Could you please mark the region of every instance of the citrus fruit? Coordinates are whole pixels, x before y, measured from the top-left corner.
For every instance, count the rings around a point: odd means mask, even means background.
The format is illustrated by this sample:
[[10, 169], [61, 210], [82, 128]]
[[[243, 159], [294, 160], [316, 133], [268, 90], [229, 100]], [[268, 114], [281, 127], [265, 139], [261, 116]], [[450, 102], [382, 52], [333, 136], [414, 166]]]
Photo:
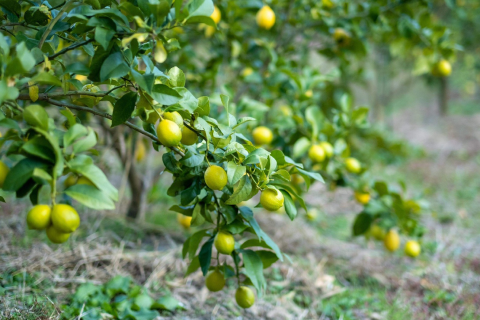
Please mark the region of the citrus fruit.
[[79, 80], [77, 81], [83, 82], [87, 80], [88, 79], [87, 76], [83, 75], [76, 74], [74, 77], [74, 79]]
[[175, 112], [166, 112], [162, 114], [163, 118], [174, 122], [181, 128], [184, 124], [183, 123], [183, 118], [178, 112], [174, 111]]
[[368, 193], [361, 192], [355, 191], [354, 195], [356, 200], [361, 204], [365, 204], [364, 205], [368, 203], [370, 199], [370, 194]]
[[311, 146], [308, 152], [308, 155], [311, 160], [315, 163], [319, 163], [325, 160], [325, 152], [323, 148], [319, 145], [314, 145], [312, 146]]
[[385, 248], [391, 252], [396, 251], [400, 245], [400, 238], [396, 230], [391, 230], [386, 233], [384, 240], [383, 238]]
[[190, 228], [191, 224], [192, 217], [183, 215], [179, 213], [177, 216], [177, 220], [182, 227], [186, 229]]
[[234, 249], [235, 241], [233, 235], [226, 231], [221, 231], [217, 233], [217, 234], [214, 241], [215, 249], [216, 247], [217, 251], [223, 254], [230, 255]]
[[26, 122], [31, 126], [39, 128], [43, 130], [48, 130], [48, 115], [44, 108], [42, 106], [38, 105], [30, 105], [24, 109], [23, 113], [23, 117]]
[[254, 71], [251, 67], [247, 67], [243, 69], [241, 73], [242, 77], [247, 77], [253, 73]]
[[447, 60], [443, 59], [439, 61], [433, 66], [432, 73], [433, 75], [439, 77], [446, 77], [450, 75], [452, 70], [451, 65]]
[[326, 157], [329, 158], [333, 156], [334, 152], [333, 146], [328, 142], [324, 141], [322, 142], [319, 143], [319, 144], [322, 148], [324, 151]]
[[222, 167], [214, 165], [210, 166], [210, 168], [209, 166], [205, 172], [204, 177], [207, 186], [213, 190], [222, 190], [226, 185], [228, 180], [227, 179], [227, 175], [225, 171]]
[[56, 204], [53, 208], [51, 216], [52, 223], [55, 228], [60, 232], [65, 233], [70, 233], [76, 230], [80, 224], [80, 218], [78, 214], [74, 208], [68, 205], [64, 204]]
[[273, 135], [272, 131], [268, 128], [264, 126], [259, 126], [254, 129], [252, 133], [253, 139], [255, 144], [258, 145], [267, 145], [271, 143], [273, 139]]
[[214, 9], [214, 10], [210, 17], [216, 23], [214, 24], [218, 24], [220, 22], [221, 18], [221, 12], [217, 6], [215, 4]]
[[328, 9], [332, 9], [334, 6], [334, 2], [333, 4], [332, 0], [322, 0], [321, 2], [323, 7]]
[[36, 205], [31, 209], [27, 215], [26, 221], [29, 229], [40, 230], [46, 229], [50, 225], [51, 221], [51, 210], [50, 206], [46, 205]]
[[337, 28], [334, 30], [333, 37], [335, 41], [340, 47], [344, 47], [349, 45], [350, 41], [350, 36], [348, 32], [342, 28]]
[[305, 97], [310, 98], [313, 96], [313, 91], [310, 89], [305, 92]]
[[417, 241], [413, 240], [410, 240], [406, 242], [405, 247], [405, 254], [410, 257], [416, 257], [421, 253], [421, 249], [420, 245]]
[[359, 173], [361, 170], [361, 165], [359, 161], [357, 159], [350, 157], [345, 160], [346, 170], [352, 173]]
[[182, 133], [180, 127], [173, 121], [165, 119], [158, 124], [157, 129], [157, 134], [158, 138], [163, 145], [167, 147], [172, 147], [178, 145], [182, 138]]
[[68, 188], [76, 184], [78, 177], [76, 175], [72, 174], [71, 174], [65, 179], [64, 183], [64, 187], [67, 188]]
[[184, 126], [181, 131], [182, 131], [182, 136], [181, 143], [185, 145], [192, 145], [196, 143], [198, 139], [197, 133], [193, 131], [186, 126]]
[[279, 191], [275, 189], [266, 189], [262, 191], [260, 198], [260, 202], [263, 208], [269, 211], [275, 211], [279, 209], [283, 206], [284, 202], [284, 198], [283, 194]]
[[81, 184], [88, 185], [96, 187], [91, 180], [85, 177], [86, 176], [82, 176], [79, 178], [78, 179], [76, 183], [78, 185], [83, 185]]
[[141, 162], [145, 157], [146, 153], [146, 148], [145, 144], [141, 141], [138, 141], [136, 145], [135, 156], [135, 158], [137, 162]]
[[242, 308], [246, 309], [249, 308], [254, 304], [255, 300], [255, 296], [252, 290], [249, 288], [245, 286], [241, 286], [236, 290], [235, 297], [236, 301], [238, 305]]
[[70, 236], [71, 233], [64, 233], [58, 230], [52, 225], [46, 229], [47, 238], [48, 237], [51, 242], [58, 244], [66, 242]]
[[205, 284], [208, 289], [213, 292], [217, 292], [221, 290], [222, 290], [225, 285], [226, 281], [223, 274], [218, 270], [211, 270], [207, 275], [205, 280]]
[[294, 174], [292, 175], [291, 176], [291, 180], [293, 184], [298, 185], [299, 185], [305, 182], [304, 178], [299, 174]]
[[372, 226], [371, 224], [370, 231], [369, 229], [371, 235], [377, 240], [384, 240], [386, 234], [385, 230], [378, 225], [377, 224], [373, 224]]
[[261, 28], [269, 30], [271, 28], [272, 28], [275, 23], [275, 14], [273, 10], [267, 5], [265, 5], [257, 12], [256, 19], [257, 25]]
[[2, 161], [0, 161], [0, 188], [2, 188], [4, 183], [5, 179], [9, 172], [9, 167]]
[[316, 220], [318, 215], [318, 211], [315, 209], [309, 209], [306, 214], [307, 220], [312, 221]]

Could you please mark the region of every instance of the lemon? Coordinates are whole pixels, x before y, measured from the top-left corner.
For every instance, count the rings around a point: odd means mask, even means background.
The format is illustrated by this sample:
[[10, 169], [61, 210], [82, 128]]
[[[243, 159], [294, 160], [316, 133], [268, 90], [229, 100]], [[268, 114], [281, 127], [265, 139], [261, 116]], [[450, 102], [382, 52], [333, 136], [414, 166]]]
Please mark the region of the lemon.
[[90, 180], [84, 176], [79, 177], [76, 183], [78, 185], [88, 185], [96, 187], [94, 183]]
[[222, 190], [226, 185], [228, 180], [227, 179], [227, 175], [225, 171], [222, 167], [214, 165], [208, 167], [206, 171], [205, 170], [204, 178], [207, 185], [210, 189], [215, 190]]
[[72, 207], [68, 205], [64, 204], [56, 204], [53, 208], [51, 216], [51, 219], [54, 227], [60, 232], [66, 233], [70, 233], [76, 230], [80, 224], [80, 218], [76, 210]]
[[146, 153], [146, 147], [143, 141], [138, 141], [136, 145], [135, 156], [135, 158], [137, 162], [141, 162], [145, 157]]
[[312, 146], [311, 146], [308, 152], [308, 155], [311, 160], [315, 163], [319, 163], [325, 160], [325, 152], [323, 148], [319, 145], [314, 145]]
[[253, 73], [254, 71], [251, 67], [247, 67], [243, 69], [241, 73], [242, 77], [247, 77]]
[[370, 231], [370, 234], [377, 240], [384, 240], [386, 234], [385, 230], [378, 225], [376, 224], [372, 224], [369, 231]]
[[239, 306], [244, 309], [250, 308], [254, 304], [255, 300], [255, 296], [252, 290], [249, 288], [245, 286], [241, 286], [236, 290], [235, 297], [236, 301]]
[[346, 170], [352, 173], [359, 173], [361, 170], [361, 165], [359, 161], [357, 159], [350, 157], [345, 160]]
[[344, 47], [349, 45], [350, 41], [350, 36], [348, 32], [342, 28], [337, 28], [334, 30], [333, 37], [335, 41], [340, 47]]
[[308, 98], [311, 98], [313, 95], [313, 91], [310, 89], [305, 92], [305, 96]]
[[398, 234], [395, 230], [390, 230], [385, 236], [384, 240], [383, 238], [385, 248], [391, 252], [396, 251], [400, 245], [400, 238]]
[[333, 146], [328, 142], [324, 141], [319, 143], [320, 147], [324, 150], [325, 155], [327, 158], [331, 158], [333, 156], [334, 152]]
[[179, 144], [182, 138], [182, 133], [180, 127], [173, 121], [167, 119], [163, 119], [157, 127], [157, 134], [158, 138], [163, 145], [167, 147], [171, 147], [175, 146]]
[[185, 145], [192, 145], [196, 143], [198, 139], [197, 133], [193, 131], [186, 126], [184, 126], [181, 131], [182, 131], [182, 136], [181, 143]]
[[293, 174], [291, 177], [291, 182], [296, 185], [299, 185], [305, 182], [304, 178], [299, 174]]
[[50, 221], [51, 215], [51, 210], [50, 206], [46, 205], [36, 205], [31, 209], [27, 215], [26, 221], [29, 229], [40, 230], [46, 229], [50, 225], [51, 219]]
[[64, 183], [64, 187], [67, 188], [68, 188], [76, 184], [77, 180], [78, 179], [76, 175], [72, 174], [71, 174], [65, 179]]
[[9, 171], [9, 167], [2, 161], [0, 161], [0, 188], [2, 188], [7, 175], [8, 175]]
[[218, 291], [222, 290], [225, 285], [226, 281], [223, 275], [220, 271], [217, 270], [213, 270], [208, 273], [205, 280], [205, 284], [208, 289], [213, 292], [218, 292]]
[[87, 81], [88, 78], [86, 77], [88, 76], [76, 74], [74, 77], [74, 79], [79, 80], [77, 81], [83, 82]]
[[318, 215], [318, 211], [315, 209], [309, 209], [307, 212], [306, 216], [307, 220], [312, 221], [316, 220]]
[[354, 194], [356, 200], [361, 204], [367, 204], [370, 200], [370, 195], [369, 193], [365, 193], [356, 191]]
[[184, 124], [183, 123], [183, 118], [178, 112], [174, 111], [175, 112], [166, 112], [162, 114], [163, 118], [174, 122], [181, 128]]
[[262, 191], [260, 198], [260, 202], [263, 208], [269, 211], [275, 211], [279, 209], [283, 206], [284, 202], [284, 198], [283, 194], [279, 191], [275, 189], [266, 189]]
[[214, 10], [210, 17], [216, 23], [214, 24], [218, 24], [220, 22], [221, 18], [221, 12], [217, 6], [215, 4], [214, 9]]
[[58, 244], [66, 242], [69, 238], [71, 233], [64, 233], [58, 230], [52, 225], [46, 229], [47, 238], [48, 237], [51, 242]]
[[421, 253], [421, 249], [420, 245], [417, 241], [413, 240], [410, 240], [406, 242], [405, 247], [405, 254], [410, 257], [416, 257]]
[[186, 216], [182, 214], [178, 213], [177, 218], [177, 220], [182, 227], [186, 229], [190, 228], [191, 224], [192, 218], [191, 216]]
[[321, 2], [323, 7], [327, 9], [331, 9], [335, 6], [333, 2], [331, 1], [333, 0], [322, 0]]
[[254, 142], [257, 145], [267, 145], [271, 143], [273, 139], [273, 135], [272, 131], [268, 128], [264, 126], [259, 126], [253, 130], [252, 134]]
[[265, 5], [257, 12], [256, 19], [257, 25], [261, 28], [266, 29], [268, 30], [272, 28], [275, 23], [275, 14], [273, 10], [267, 5]]
[[230, 255], [234, 249], [235, 243], [235, 241], [233, 235], [228, 232], [224, 231], [221, 231], [217, 233], [217, 234], [214, 241], [215, 249], [216, 247], [217, 251], [223, 254]]
[[451, 64], [447, 61], [447, 60], [443, 59], [439, 61], [433, 66], [432, 73], [433, 75], [439, 77], [446, 77], [450, 75], [452, 70]]

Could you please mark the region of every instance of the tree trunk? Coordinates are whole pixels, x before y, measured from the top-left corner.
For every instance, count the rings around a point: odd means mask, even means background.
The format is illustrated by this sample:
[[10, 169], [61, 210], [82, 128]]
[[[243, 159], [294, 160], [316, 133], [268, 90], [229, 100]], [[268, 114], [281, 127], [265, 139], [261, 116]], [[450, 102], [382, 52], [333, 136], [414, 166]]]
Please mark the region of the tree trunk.
[[439, 110], [440, 116], [446, 116], [448, 112], [448, 84], [447, 77], [441, 77], [440, 79], [439, 94]]

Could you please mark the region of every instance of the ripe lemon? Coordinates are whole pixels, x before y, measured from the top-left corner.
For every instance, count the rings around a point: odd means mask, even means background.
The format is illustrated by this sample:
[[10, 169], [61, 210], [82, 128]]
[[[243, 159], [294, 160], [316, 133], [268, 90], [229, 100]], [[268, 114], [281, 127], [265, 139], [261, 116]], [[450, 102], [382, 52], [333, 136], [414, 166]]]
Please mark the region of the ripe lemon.
[[241, 286], [236, 290], [235, 297], [236, 301], [239, 306], [244, 309], [250, 308], [254, 303], [255, 301], [255, 296], [252, 290], [249, 288], [245, 286]]
[[275, 23], [275, 14], [273, 10], [267, 5], [265, 5], [258, 11], [256, 17], [257, 25], [261, 28], [268, 30], [272, 28]]
[[247, 67], [243, 69], [241, 73], [242, 77], [247, 77], [253, 73], [254, 71], [251, 67]]
[[252, 134], [254, 142], [257, 145], [267, 145], [271, 143], [273, 139], [273, 135], [272, 131], [268, 128], [264, 126], [259, 126], [253, 130]]
[[46, 229], [47, 238], [48, 237], [51, 242], [58, 244], [66, 242], [70, 236], [71, 233], [64, 233], [58, 230], [52, 225]]
[[53, 208], [51, 216], [52, 223], [55, 228], [60, 232], [66, 233], [70, 233], [76, 230], [80, 224], [80, 218], [76, 210], [72, 207], [68, 205], [64, 204], [56, 204]]
[[158, 138], [163, 145], [167, 147], [171, 147], [175, 146], [179, 144], [182, 138], [182, 133], [180, 127], [173, 121], [167, 119], [163, 119], [157, 127], [157, 134]]
[[275, 189], [266, 189], [262, 191], [260, 198], [260, 202], [263, 208], [269, 211], [275, 211], [279, 209], [283, 206], [284, 202], [284, 198], [283, 194], [279, 191]]
[[443, 59], [439, 61], [433, 66], [432, 73], [433, 75], [439, 77], [446, 77], [450, 75], [452, 70], [451, 64], [447, 61], [447, 60]]
[[315, 209], [312, 209], [308, 210], [306, 215], [307, 219], [307, 220], [312, 221], [316, 220], [318, 215], [318, 211]]
[[214, 10], [210, 17], [211, 17], [213, 21], [214, 21], [216, 25], [217, 24], [220, 22], [221, 18], [221, 12], [217, 6], [215, 4], [214, 9]]
[[324, 151], [325, 155], [327, 158], [331, 158], [333, 156], [334, 152], [333, 146], [328, 142], [324, 141], [322, 142], [319, 143], [319, 144], [322, 148]]
[[176, 112], [166, 112], [162, 114], [163, 118], [174, 122], [181, 128], [184, 124], [183, 123], [183, 118], [179, 113], [175, 111]]
[[361, 170], [361, 165], [359, 161], [357, 159], [350, 157], [345, 160], [346, 170], [352, 173], [359, 173]]
[[96, 187], [94, 183], [90, 180], [84, 176], [79, 177], [76, 183], [78, 185], [84, 184], [85, 185], [89, 185], [95, 187]]
[[371, 235], [377, 240], [384, 240], [386, 234], [385, 230], [378, 225], [377, 224], [373, 224], [372, 226], [371, 224], [370, 231], [369, 229]]
[[141, 162], [145, 157], [146, 153], [146, 147], [143, 141], [138, 141], [136, 145], [135, 156], [135, 158], [137, 162]]
[[230, 255], [234, 249], [235, 243], [235, 241], [233, 235], [228, 232], [224, 231], [221, 231], [217, 233], [217, 234], [214, 241], [215, 249], [216, 247], [217, 251], [223, 254]]
[[76, 184], [78, 177], [76, 175], [72, 174], [71, 174], [65, 179], [64, 183], [64, 187], [67, 188], [68, 188]]
[[305, 97], [310, 98], [313, 96], [313, 91], [310, 89], [305, 92]]
[[182, 227], [186, 229], [190, 228], [192, 219], [192, 217], [183, 215], [183, 214], [178, 213], [177, 218], [177, 220]]
[[213, 292], [218, 292], [218, 291], [222, 290], [225, 285], [226, 281], [223, 275], [220, 271], [217, 270], [213, 270], [208, 273], [205, 280], [205, 284], [208, 289]]
[[40, 230], [46, 229], [50, 225], [51, 221], [51, 210], [50, 206], [46, 205], [36, 205], [31, 209], [27, 215], [26, 221], [29, 229]]
[[396, 251], [400, 245], [400, 238], [398, 234], [395, 230], [390, 230], [385, 236], [384, 240], [383, 238], [385, 248], [391, 252]]
[[361, 204], [365, 204], [364, 205], [368, 203], [370, 199], [370, 194], [368, 193], [366, 193], [355, 191], [354, 195], [356, 200]]
[[350, 43], [350, 36], [348, 32], [345, 29], [341, 28], [337, 28], [334, 30], [333, 37], [338, 46], [343, 47], [348, 46]]
[[182, 136], [181, 143], [185, 145], [192, 145], [196, 143], [198, 139], [196, 132], [192, 131], [192, 130], [185, 126], [182, 129]]
[[5, 179], [9, 172], [9, 167], [2, 161], [0, 161], [0, 188], [2, 188], [4, 183]]
[[308, 152], [308, 155], [311, 160], [315, 163], [319, 163], [325, 160], [325, 152], [323, 148], [319, 145], [314, 145], [312, 146], [311, 146]]
[[222, 167], [214, 165], [210, 166], [210, 168], [209, 166], [205, 172], [204, 177], [207, 186], [213, 190], [222, 190], [227, 184], [227, 175], [225, 171]]
[[410, 240], [406, 242], [405, 247], [405, 254], [410, 257], [417, 257], [421, 252], [421, 247], [419, 243], [417, 241], [413, 240]]

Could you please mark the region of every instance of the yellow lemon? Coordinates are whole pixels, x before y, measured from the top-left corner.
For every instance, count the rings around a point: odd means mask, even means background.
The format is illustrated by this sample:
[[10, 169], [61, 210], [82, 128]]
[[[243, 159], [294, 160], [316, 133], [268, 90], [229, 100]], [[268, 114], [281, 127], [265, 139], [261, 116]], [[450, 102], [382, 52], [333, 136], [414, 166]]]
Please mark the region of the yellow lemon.
[[174, 122], [181, 128], [184, 124], [183, 123], [183, 118], [178, 112], [174, 111], [175, 112], [166, 112], [162, 114], [163, 118]]
[[52, 243], [58, 244], [66, 242], [69, 238], [71, 233], [65, 233], [58, 230], [52, 225], [47, 228], [46, 231], [47, 236]]
[[46, 229], [50, 225], [51, 221], [51, 210], [50, 206], [46, 205], [36, 205], [31, 209], [27, 215], [26, 221], [29, 229], [40, 230]]
[[221, 290], [222, 290], [225, 285], [226, 281], [223, 274], [220, 271], [216, 270], [211, 270], [207, 275], [205, 280], [205, 284], [208, 289], [213, 292], [217, 292]]
[[68, 205], [64, 204], [56, 204], [53, 208], [51, 216], [52, 224], [59, 232], [68, 233], [74, 232], [80, 225], [80, 218], [76, 210], [72, 207]]
[[341, 28], [337, 28], [334, 30], [333, 37], [335, 41], [340, 47], [344, 47], [349, 45], [350, 43], [350, 36], [348, 32], [345, 29]]
[[214, 165], [210, 166], [210, 168], [209, 166], [205, 172], [204, 177], [207, 186], [213, 190], [221, 190], [226, 186], [228, 181], [227, 179], [227, 175], [225, 171], [222, 167]]
[[179, 125], [173, 121], [165, 119], [158, 124], [157, 129], [157, 136], [159, 140], [164, 146], [169, 147], [173, 147], [179, 144], [182, 138], [182, 133]]
[[309, 209], [306, 214], [307, 220], [312, 221], [316, 220], [318, 215], [318, 210], [314, 209]]
[[406, 242], [405, 247], [405, 254], [410, 257], [417, 257], [421, 252], [421, 248], [420, 244], [416, 241], [412, 240], [410, 240]]
[[67, 188], [68, 188], [76, 184], [78, 177], [76, 175], [72, 174], [71, 174], [65, 179], [64, 183], [64, 187]]
[[74, 77], [74, 79], [75, 79], [81, 82], [87, 81], [88, 78], [86, 77], [88, 76], [76, 74]]
[[215, 249], [216, 247], [217, 251], [223, 254], [230, 255], [234, 249], [235, 243], [235, 241], [233, 235], [228, 232], [224, 231], [221, 231], [217, 233], [217, 234], [214, 241]]
[[266, 189], [262, 191], [260, 198], [260, 202], [263, 208], [269, 211], [275, 211], [279, 209], [283, 206], [284, 202], [284, 198], [283, 194], [279, 191], [275, 189]]
[[377, 224], [373, 224], [372, 226], [371, 224], [370, 231], [369, 229], [371, 235], [377, 240], [384, 240], [386, 234], [385, 230], [378, 225]]
[[450, 75], [452, 71], [452, 69], [451, 65], [447, 60], [443, 59], [442, 59], [435, 64], [432, 70], [432, 74], [435, 76], [440, 77], [446, 77]]
[[264, 126], [259, 126], [253, 130], [252, 134], [254, 142], [257, 145], [267, 145], [271, 143], [273, 139], [273, 135], [272, 131], [268, 128]]
[[361, 204], [365, 204], [364, 205], [368, 203], [370, 199], [370, 194], [368, 193], [366, 193], [355, 191], [354, 195], [356, 200]]
[[185, 145], [192, 145], [196, 143], [198, 139], [197, 133], [193, 131], [186, 126], [185, 125], [182, 129], [182, 136], [181, 143]]
[[0, 188], [2, 188], [4, 183], [5, 179], [9, 172], [9, 167], [2, 161], [0, 161]]
[[251, 67], [247, 67], [243, 69], [241, 73], [242, 77], [247, 77], [253, 73], [254, 71]]
[[236, 301], [239, 306], [244, 309], [250, 308], [254, 304], [255, 300], [255, 296], [252, 290], [249, 288], [245, 286], [241, 286], [236, 290], [235, 297]]
[[315, 163], [319, 163], [325, 160], [325, 152], [323, 148], [319, 145], [314, 145], [312, 146], [311, 146], [308, 152], [308, 155], [311, 160]]
[[307, 98], [311, 98], [313, 95], [313, 91], [309, 89], [309, 91], [308, 89], [305, 93], [305, 95]]
[[398, 234], [395, 230], [390, 230], [385, 236], [384, 240], [383, 238], [385, 248], [391, 252], [396, 251], [400, 245], [400, 238]]
[[190, 228], [191, 224], [192, 218], [191, 216], [186, 216], [182, 214], [179, 213], [177, 216], [177, 220], [182, 227], [186, 229]]
[[136, 145], [135, 156], [135, 158], [137, 162], [141, 162], [145, 157], [146, 153], [146, 147], [143, 141], [138, 141]]
[[320, 147], [324, 150], [325, 156], [329, 158], [333, 156], [334, 152], [333, 146], [328, 142], [324, 141], [319, 143]]
[[90, 185], [91, 186], [96, 187], [91, 180], [85, 177], [86, 176], [82, 176], [79, 178], [78, 179], [76, 183], [78, 185], [82, 185], [82, 184], [86, 185]]
[[273, 10], [267, 5], [265, 5], [258, 11], [256, 17], [257, 25], [261, 28], [266, 29], [268, 30], [272, 28], [275, 23], [275, 14]]
[[213, 21], [214, 21], [216, 25], [217, 24], [220, 22], [221, 18], [221, 12], [217, 6], [215, 4], [214, 9], [214, 10], [210, 17], [211, 17]]
[[345, 160], [346, 170], [352, 173], [358, 173], [362, 170], [360, 162], [356, 159], [351, 157]]

